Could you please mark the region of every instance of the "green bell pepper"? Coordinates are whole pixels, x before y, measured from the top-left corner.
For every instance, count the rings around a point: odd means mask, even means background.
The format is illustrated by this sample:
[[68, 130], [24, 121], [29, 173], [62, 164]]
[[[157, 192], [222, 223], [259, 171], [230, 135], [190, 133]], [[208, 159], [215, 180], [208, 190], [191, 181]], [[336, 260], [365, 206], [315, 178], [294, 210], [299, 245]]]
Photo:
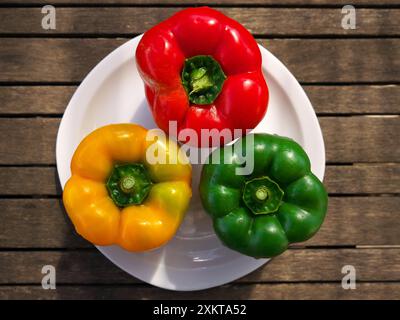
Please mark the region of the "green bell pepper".
[[[212, 218], [215, 231], [219, 238], [228, 247], [251, 257], [262, 258], [277, 256], [285, 251], [290, 243], [305, 241], [312, 237], [319, 229], [324, 219], [327, 209], [328, 196], [323, 185], [315, 175], [311, 172], [310, 161], [307, 155], [300, 145], [288, 138], [269, 134], [253, 134], [238, 140], [234, 145], [215, 150], [210, 156], [202, 171], [200, 186], [200, 194], [204, 208]], [[243, 159], [249, 159], [249, 155], [254, 157], [254, 168], [251, 174], [238, 175], [236, 170], [243, 167]], [[219, 159], [218, 163], [212, 160], [216, 152]]]

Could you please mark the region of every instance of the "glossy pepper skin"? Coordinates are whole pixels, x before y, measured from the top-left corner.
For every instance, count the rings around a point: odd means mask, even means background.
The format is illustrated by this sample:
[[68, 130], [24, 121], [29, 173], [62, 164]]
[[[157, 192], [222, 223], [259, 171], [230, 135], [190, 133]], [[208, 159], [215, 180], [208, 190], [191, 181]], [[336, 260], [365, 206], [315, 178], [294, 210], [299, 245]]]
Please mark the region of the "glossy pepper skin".
[[[192, 145], [204, 147], [221, 145], [224, 141], [220, 139], [206, 139], [202, 142], [200, 137], [201, 129], [216, 129], [220, 132], [224, 129], [229, 129], [232, 137], [235, 129], [241, 129], [243, 135], [246, 129], [253, 129], [262, 119], [266, 113], [268, 101], [268, 89], [261, 70], [261, 55], [258, 45], [252, 36], [241, 24], [217, 11], [207, 7], [184, 9], [170, 18], [152, 28], [144, 34], [136, 50], [136, 59], [139, 72], [145, 84], [145, 92], [155, 121], [162, 130], [169, 132], [169, 121], [177, 121], [178, 140]], [[186, 137], [178, 135], [187, 127], [196, 130], [198, 139], [189, 141]]]
[[[305, 241], [313, 236], [319, 229], [324, 219], [327, 209], [327, 194], [323, 185], [311, 172], [309, 158], [303, 149], [295, 142], [288, 138], [267, 134], [254, 134], [238, 140], [235, 144], [241, 144], [242, 151], [232, 146], [227, 146], [216, 150], [221, 159], [219, 163], [211, 162], [204, 165], [200, 185], [200, 193], [203, 205], [212, 218], [215, 231], [223, 243], [228, 247], [249, 256], [259, 258], [272, 257], [280, 254], [285, 251], [290, 243]], [[254, 169], [250, 175], [236, 175], [236, 168], [241, 167], [243, 156], [247, 157], [252, 152], [254, 156]]]
[[[92, 132], [80, 143], [73, 156], [71, 164], [72, 175], [65, 186], [63, 196], [64, 206], [78, 233], [83, 237], [94, 244], [103, 246], [116, 244], [127, 250], [137, 252], [149, 250], [163, 245], [173, 237], [183, 218], [191, 197], [191, 167], [184, 155], [175, 143], [167, 139], [160, 137], [156, 140], [146, 138], [149, 131], [140, 126], [132, 124], [116, 124], [102, 127]], [[166, 164], [149, 162], [146, 153], [150, 148], [161, 150], [165, 156]], [[177, 161], [173, 162], [176, 157]]]

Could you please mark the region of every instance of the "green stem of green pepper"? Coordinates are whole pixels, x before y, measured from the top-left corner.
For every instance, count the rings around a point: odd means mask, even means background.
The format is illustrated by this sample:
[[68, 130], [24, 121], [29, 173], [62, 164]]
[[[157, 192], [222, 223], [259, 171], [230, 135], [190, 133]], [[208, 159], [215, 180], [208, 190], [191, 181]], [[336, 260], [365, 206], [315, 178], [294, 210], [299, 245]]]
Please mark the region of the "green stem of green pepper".
[[256, 215], [261, 214], [267, 214], [275, 212], [279, 209], [284, 194], [283, 190], [279, 186], [279, 185], [267, 176], [264, 176], [259, 178], [255, 178], [246, 182], [243, 191], [243, 200], [247, 207]]
[[255, 195], [256, 199], [260, 201], [264, 201], [268, 199], [269, 195], [268, 189], [266, 187], [262, 186], [263, 187], [260, 187], [256, 190]]

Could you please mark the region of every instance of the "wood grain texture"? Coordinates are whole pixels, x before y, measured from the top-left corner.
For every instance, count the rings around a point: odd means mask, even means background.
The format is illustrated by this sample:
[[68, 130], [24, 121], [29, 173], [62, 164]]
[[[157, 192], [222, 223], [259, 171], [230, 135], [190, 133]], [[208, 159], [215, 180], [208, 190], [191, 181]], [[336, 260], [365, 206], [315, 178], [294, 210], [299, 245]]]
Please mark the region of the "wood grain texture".
[[373, 197], [354, 197], [350, 198], [344, 197], [330, 197], [329, 199], [327, 216], [319, 232], [311, 239], [303, 244], [307, 246], [326, 245], [400, 245], [400, 236], [398, 231], [400, 227], [400, 222], [397, 221], [399, 215], [400, 197]]
[[0, 247], [5, 248], [89, 248], [91, 245], [76, 234], [60, 200], [56, 199], [0, 199], [2, 209], [0, 213], [1, 219], [4, 219], [0, 226]]
[[[259, 40], [261, 44], [273, 53], [284, 63], [300, 82], [377, 82], [381, 81], [396, 82], [397, 76], [393, 76], [394, 69], [399, 76], [400, 64], [400, 43], [395, 39], [326, 39], [319, 40], [313, 39], [306, 39], [278, 40]], [[374, 74], [367, 75], [371, 70]], [[387, 59], [394, 59], [389, 62]]]
[[150, 299], [175, 300], [211, 300], [215, 299], [220, 300], [228, 299], [233, 300], [252, 299], [263, 300], [290, 299], [299, 300], [314, 299], [312, 300], [341, 299], [394, 299], [400, 296], [400, 283], [384, 283], [375, 282], [371, 283], [357, 283], [357, 290], [344, 290], [340, 283], [291, 283], [269, 284], [245, 284], [227, 285], [212, 289], [200, 291], [184, 292], [171, 292], [146, 285], [114, 286], [57, 286], [57, 290], [45, 290], [40, 286], [0, 286], [0, 299], [80, 299], [133, 299], [146, 300]]
[[81, 81], [84, 77], [96, 64], [117, 47], [126, 42], [126, 39], [23, 39], [10, 39], [0, 38], [0, 70], [3, 70], [0, 76], [0, 81], [7, 82], [17, 81], [38, 82], [74, 82]]
[[[357, 82], [386, 82], [395, 83], [400, 81], [400, 39], [274, 39], [270, 40], [260, 40], [260, 43], [270, 50], [292, 71], [299, 81], [308, 83]], [[0, 38], [0, 82], [78, 82], [105, 56], [117, 47], [124, 43], [127, 39], [53, 39], [31, 38], [22, 40], [14, 38]]]
[[[338, 246], [361, 245], [400, 245], [400, 221], [399, 217], [400, 197], [374, 197], [330, 197], [326, 219], [319, 233], [308, 242], [296, 245], [297, 247], [304, 246]], [[77, 235], [74, 230], [59, 199], [0, 199], [0, 218], [2, 222], [0, 226], [0, 248], [6, 249], [11, 248], [87, 248], [92, 246]]]
[[[400, 89], [400, 0], [356, 0], [351, 3], [357, 7], [357, 30], [341, 29], [341, 8], [348, 0], [222, 0], [215, 2], [207, 0], [7, 0], [0, 4], [0, 134], [3, 138], [0, 145], [0, 299], [278, 299], [391, 299], [400, 297], [400, 150], [397, 145], [400, 128]], [[55, 141], [61, 115], [79, 82], [103, 57], [133, 36], [146, 30], [184, 6], [204, 4], [221, 6], [220, 10], [242, 23], [273, 53], [285, 64], [302, 83], [318, 114], [325, 140], [327, 161], [325, 183], [330, 194], [327, 218], [318, 234], [308, 242], [298, 244], [260, 269], [231, 284], [199, 292], [173, 293], [147, 285], [123, 272], [75, 233], [60, 199], [61, 191], [55, 167]], [[57, 6], [57, 30], [47, 32], [41, 28], [41, 6], [47, 2]], [[43, 290], [40, 285], [42, 265], [53, 264], [57, 270], [57, 290]], [[357, 290], [343, 290], [340, 283], [343, 276], [340, 269], [347, 264], [355, 265], [357, 272]]]
[[396, 85], [376, 86], [372, 85], [368, 86], [356, 86], [303, 86], [310, 99], [317, 114], [346, 114], [350, 113], [355, 114], [365, 114], [374, 113], [383, 114], [387, 113], [400, 114], [400, 104], [397, 102], [400, 101], [400, 87]]
[[2, 86], [0, 89], [0, 114], [16, 114], [20, 115], [27, 114], [43, 115], [50, 114], [61, 114], [64, 112], [69, 101], [77, 87], [75, 86]]
[[0, 194], [4, 196], [24, 196], [28, 195], [53, 196], [61, 194], [61, 190], [56, 169], [53, 167], [0, 167], [0, 179], [4, 179], [4, 183], [1, 184], [0, 190]]
[[[343, 277], [341, 270], [344, 265], [352, 265], [357, 269], [357, 281], [400, 281], [400, 248], [394, 249], [311, 249], [289, 250], [280, 256], [273, 259], [255, 272], [236, 281], [238, 283], [287, 282], [330, 281], [340, 281]], [[57, 272], [57, 284], [130, 284], [143, 282], [129, 275], [114, 265], [97, 250], [82, 251], [54, 252], [50, 251], [0, 252], [0, 284], [40, 284], [43, 276], [41, 270], [44, 265], [54, 265]]]
[[[324, 183], [328, 191], [332, 195], [337, 194], [341, 195], [346, 194], [350, 195], [369, 194], [396, 194], [400, 193], [400, 164], [358, 164], [354, 165], [337, 166], [333, 165], [327, 165], [324, 179]], [[59, 184], [57, 172], [54, 167], [10, 167], [0, 167], [0, 178], [3, 182], [0, 186], [0, 196], [59, 196], [61, 193], [61, 188]]]
[[365, 116], [363, 117], [350, 117], [342, 118], [326, 117], [319, 119], [324, 137], [326, 148], [326, 158], [328, 162], [397, 162], [400, 158], [400, 150], [396, 141], [400, 131], [400, 116]]
[[[370, 114], [400, 114], [400, 88], [398, 85], [368, 86], [322, 86], [309, 85], [303, 86], [310, 99], [317, 114], [323, 115]], [[0, 86], [0, 115], [61, 115], [64, 111], [77, 86]]]
[[0, 141], [0, 163], [5, 164], [10, 163], [14, 164], [21, 163], [37, 164], [50, 163], [55, 163], [55, 145], [57, 132], [60, 120], [56, 119], [33, 118], [31, 119], [0, 119], [0, 135], [7, 138]]
[[[357, 9], [357, 30], [346, 30], [341, 25], [343, 15], [340, 9], [323, 9], [263, 8], [221, 8], [220, 11], [244, 25], [251, 33], [264, 36], [279, 35], [359, 35], [400, 35], [400, 9]], [[124, 8], [58, 8], [56, 12], [57, 16], [57, 26], [55, 30], [46, 30], [42, 28], [41, 23], [43, 16], [40, 8], [0, 8], [0, 34], [81, 34], [90, 35], [94, 34], [129, 35], [142, 33], [183, 8], [152, 8], [146, 7]]]
[[[400, 131], [400, 116], [363, 116], [341, 117], [324, 117], [319, 119], [323, 132], [326, 148], [326, 161], [335, 163], [362, 162], [398, 162], [400, 158], [400, 149], [397, 144], [397, 138]], [[60, 120], [51, 118], [1, 118], [0, 123], [0, 135], [8, 137], [0, 141], [0, 164], [55, 164], [55, 145], [57, 132]]]
[[324, 181], [326, 187], [329, 193], [338, 194], [356, 194], [393, 193], [400, 193], [400, 164], [356, 164], [351, 166], [327, 166]]
[[[276, 6], [283, 5], [289, 5], [293, 6], [300, 5], [345, 5], [349, 3], [348, 0], [220, 0], [216, 1], [204, 0], [145, 0], [7, 0], [6, 3], [17, 4], [61, 4], [66, 5], [70, 4], [91, 5], [101, 4], [116, 5], [175, 5], [210, 5], [214, 6], [223, 5], [272, 5]], [[396, 5], [400, 4], [400, 1], [396, 0], [353, 0], [352, 4], [356, 6], [365, 5], [383, 6], [386, 5]]]

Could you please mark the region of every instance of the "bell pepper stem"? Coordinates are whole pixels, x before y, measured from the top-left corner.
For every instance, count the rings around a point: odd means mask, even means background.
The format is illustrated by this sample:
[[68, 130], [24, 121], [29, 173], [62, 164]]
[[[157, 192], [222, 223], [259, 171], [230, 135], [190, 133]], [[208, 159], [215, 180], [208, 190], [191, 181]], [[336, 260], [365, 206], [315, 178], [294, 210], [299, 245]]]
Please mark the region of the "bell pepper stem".
[[139, 205], [144, 201], [151, 189], [152, 183], [148, 175], [147, 170], [142, 164], [129, 164], [125, 165], [115, 165], [106, 185], [110, 196], [116, 205], [120, 207], [125, 207], [131, 205]]
[[279, 209], [284, 194], [283, 190], [279, 186], [279, 185], [267, 176], [264, 176], [259, 178], [255, 178], [246, 182], [243, 191], [243, 200], [247, 207], [256, 215], [261, 214], [267, 214], [275, 212]]
[[120, 186], [121, 190], [125, 193], [132, 193], [130, 192], [134, 191], [134, 187], [136, 183], [135, 179], [133, 176], [127, 175], [129, 176], [122, 177], [122, 179], [120, 181]]
[[257, 200], [262, 201], [266, 200], [269, 196], [268, 189], [264, 186], [262, 186], [258, 188], [255, 193], [255, 196]]
[[197, 105], [205, 105], [213, 103], [220, 93], [226, 77], [219, 63], [211, 56], [199, 55], [186, 59], [184, 65], [181, 77], [182, 79], [182, 83], [187, 93], [190, 102]]

